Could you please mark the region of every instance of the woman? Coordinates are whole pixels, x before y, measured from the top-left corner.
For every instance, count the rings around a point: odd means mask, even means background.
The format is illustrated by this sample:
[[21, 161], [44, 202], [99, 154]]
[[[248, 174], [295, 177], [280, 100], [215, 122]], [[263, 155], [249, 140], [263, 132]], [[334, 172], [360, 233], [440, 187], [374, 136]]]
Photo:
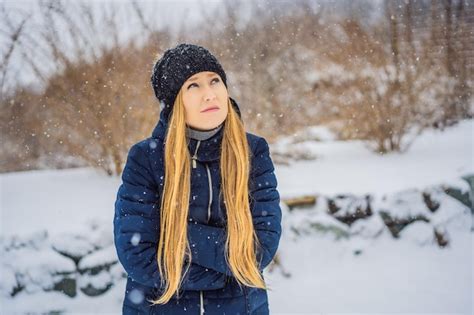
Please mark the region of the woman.
[[130, 148], [115, 204], [114, 230], [115, 244], [119, 260], [128, 275], [123, 310], [123, 314], [269, 314], [269, 308], [263, 270], [271, 261], [277, 250], [281, 234], [281, 213], [277, 183], [267, 141], [261, 137], [245, 132], [238, 104], [228, 95], [225, 71], [214, 56], [202, 46], [182, 44], [166, 51], [154, 66], [151, 80], [155, 94], [161, 105], [160, 118], [150, 137], [135, 144]]

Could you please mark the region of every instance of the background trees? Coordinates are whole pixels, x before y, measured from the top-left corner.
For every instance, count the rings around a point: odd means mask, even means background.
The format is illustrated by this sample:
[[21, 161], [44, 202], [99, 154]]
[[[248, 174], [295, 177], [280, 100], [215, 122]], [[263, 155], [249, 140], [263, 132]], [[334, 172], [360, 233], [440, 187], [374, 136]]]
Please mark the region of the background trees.
[[[222, 62], [229, 77], [229, 91], [240, 104], [247, 129], [272, 139], [279, 135], [290, 134], [307, 125], [322, 124], [331, 126], [342, 139], [363, 139], [372, 150], [381, 153], [406, 150], [419, 132], [426, 128], [443, 128], [473, 115], [473, 37], [474, 9], [464, 0], [432, 1], [339, 1], [247, 2], [223, 0], [217, 7], [204, 4], [189, 9], [142, 2], [93, 4], [88, 2], [42, 1], [34, 9], [1, 4], [0, 112], [2, 143], [0, 168], [3, 172], [29, 169], [74, 167], [87, 165], [104, 169], [109, 174], [120, 174], [127, 150], [132, 143], [150, 134], [158, 119], [159, 109], [148, 80], [153, 62], [166, 48], [183, 41], [201, 44], [214, 52]], [[176, 20], [169, 19], [170, 12], [180, 12]], [[187, 23], [192, 18], [200, 17], [196, 23]]]

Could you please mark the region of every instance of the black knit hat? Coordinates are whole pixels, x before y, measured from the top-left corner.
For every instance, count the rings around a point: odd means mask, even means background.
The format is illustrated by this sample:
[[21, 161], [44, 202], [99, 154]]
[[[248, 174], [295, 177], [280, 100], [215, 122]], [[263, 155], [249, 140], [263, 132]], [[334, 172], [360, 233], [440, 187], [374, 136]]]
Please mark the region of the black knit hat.
[[216, 58], [208, 50], [201, 46], [186, 43], [182, 43], [173, 48], [166, 50], [161, 58], [157, 60], [153, 68], [153, 72], [151, 76], [151, 81], [155, 95], [160, 102], [161, 111], [161, 115], [168, 121], [171, 112], [174, 104], [175, 99], [185, 81], [194, 74], [204, 71], [210, 71], [219, 74], [227, 89], [226, 75], [222, 67]]

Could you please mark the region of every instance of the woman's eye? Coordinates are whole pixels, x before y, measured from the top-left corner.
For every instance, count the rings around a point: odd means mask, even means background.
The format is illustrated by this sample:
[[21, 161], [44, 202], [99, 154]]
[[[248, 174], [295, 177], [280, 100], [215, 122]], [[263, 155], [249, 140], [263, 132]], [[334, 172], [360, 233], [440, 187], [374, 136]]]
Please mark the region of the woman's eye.
[[[212, 82], [215, 81], [216, 83], [220, 81], [219, 78], [214, 78], [210, 81]], [[188, 88], [188, 89], [195, 85], [195, 86], [199, 86], [195, 83], [193, 83], [189, 85]]]

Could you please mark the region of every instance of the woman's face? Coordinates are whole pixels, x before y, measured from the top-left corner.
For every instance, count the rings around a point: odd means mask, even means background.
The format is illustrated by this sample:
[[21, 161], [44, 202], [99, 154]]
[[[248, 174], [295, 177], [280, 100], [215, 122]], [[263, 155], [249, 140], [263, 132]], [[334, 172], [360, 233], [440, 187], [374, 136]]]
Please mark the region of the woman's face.
[[[204, 71], [195, 74], [186, 80], [181, 88], [182, 95], [185, 108], [186, 124], [194, 129], [205, 130], [209, 130], [215, 128], [224, 121], [228, 113], [228, 94], [227, 89], [219, 75], [215, 72]], [[205, 110], [209, 108], [216, 108], [218, 109]]]

